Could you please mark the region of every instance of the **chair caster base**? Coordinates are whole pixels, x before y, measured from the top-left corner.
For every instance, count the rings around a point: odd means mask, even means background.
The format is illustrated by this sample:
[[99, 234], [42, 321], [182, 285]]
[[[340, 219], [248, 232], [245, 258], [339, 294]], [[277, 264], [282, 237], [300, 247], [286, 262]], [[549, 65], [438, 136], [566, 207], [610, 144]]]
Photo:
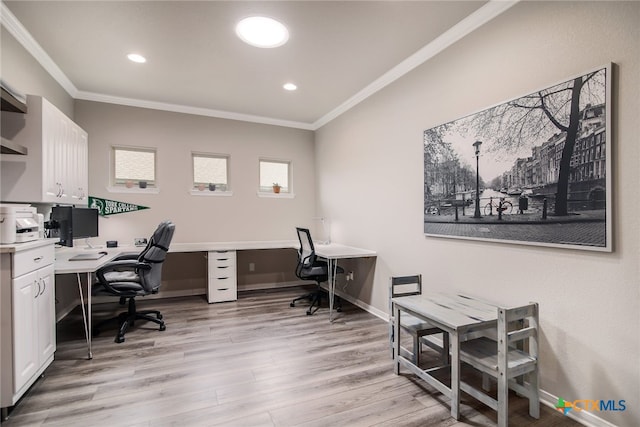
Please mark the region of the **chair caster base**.
[[290, 305], [290, 307], [295, 307], [295, 303], [291, 302]]
[[159, 329], [160, 331], [164, 331], [166, 330], [166, 326], [163, 324], [161, 325], [160, 325]]

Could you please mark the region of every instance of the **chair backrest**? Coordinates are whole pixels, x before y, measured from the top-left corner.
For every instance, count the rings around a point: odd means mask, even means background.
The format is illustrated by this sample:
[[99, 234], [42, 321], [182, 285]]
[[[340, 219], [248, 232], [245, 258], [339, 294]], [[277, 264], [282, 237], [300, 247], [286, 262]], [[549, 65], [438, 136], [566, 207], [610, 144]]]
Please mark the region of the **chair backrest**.
[[300, 245], [298, 252], [298, 265], [300, 269], [308, 268], [314, 265], [316, 258], [315, 250], [313, 242], [310, 233], [309, 229], [304, 228], [296, 227], [296, 229]]
[[396, 276], [390, 278], [389, 293], [389, 301], [390, 315], [393, 316], [391, 299], [395, 297], [403, 296], [418, 295], [422, 294], [422, 278], [420, 273], [416, 275], [404, 276]]
[[511, 308], [498, 308], [498, 358], [505, 357], [508, 353], [509, 349], [515, 349], [523, 351], [531, 357], [537, 360], [538, 354], [538, 332], [539, 324], [538, 303], [531, 303], [527, 305]]
[[170, 221], [166, 220], [160, 223], [149, 240], [147, 245], [138, 258], [138, 262], [148, 264], [150, 269], [139, 269], [139, 275], [143, 288], [149, 293], [156, 293], [161, 283], [162, 266], [167, 254], [171, 240], [176, 226]]

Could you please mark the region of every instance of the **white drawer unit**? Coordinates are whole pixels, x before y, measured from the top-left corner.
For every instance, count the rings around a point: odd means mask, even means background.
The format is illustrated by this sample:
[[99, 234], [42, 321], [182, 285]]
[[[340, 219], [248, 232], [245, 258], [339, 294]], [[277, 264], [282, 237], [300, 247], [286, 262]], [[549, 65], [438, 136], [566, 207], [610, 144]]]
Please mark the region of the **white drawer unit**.
[[237, 300], [237, 281], [236, 252], [231, 250], [229, 251], [208, 251], [208, 290], [207, 295], [209, 303], [232, 301]]

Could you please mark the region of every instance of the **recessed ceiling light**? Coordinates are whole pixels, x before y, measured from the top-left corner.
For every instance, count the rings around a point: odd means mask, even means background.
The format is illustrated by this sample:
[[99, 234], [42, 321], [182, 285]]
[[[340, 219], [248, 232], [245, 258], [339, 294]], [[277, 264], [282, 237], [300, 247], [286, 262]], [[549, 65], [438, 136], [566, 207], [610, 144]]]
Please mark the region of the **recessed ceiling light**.
[[288, 91], [293, 91], [297, 90], [297, 86], [293, 83], [287, 83], [283, 85], [283, 88]]
[[146, 62], [146, 58], [141, 55], [134, 53], [132, 53], [127, 55], [128, 59], [134, 62], [139, 63], [144, 63]]
[[272, 48], [281, 46], [288, 41], [289, 35], [287, 28], [282, 23], [270, 18], [258, 16], [242, 19], [236, 26], [236, 33], [241, 40], [253, 46], [263, 48]]

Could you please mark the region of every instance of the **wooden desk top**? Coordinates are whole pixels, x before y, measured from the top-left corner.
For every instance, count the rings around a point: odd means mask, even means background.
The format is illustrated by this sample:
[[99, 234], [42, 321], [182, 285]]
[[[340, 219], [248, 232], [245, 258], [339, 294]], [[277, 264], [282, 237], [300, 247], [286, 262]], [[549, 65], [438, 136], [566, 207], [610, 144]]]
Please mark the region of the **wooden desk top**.
[[440, 293], [426, 294], [392, 298], [392, 302], [397, 306], [418, 316], [437, 323], [450, 329], [458, 330], [487, 325], [497, 322], [497, 305], [471, 297], [462, 295]]

